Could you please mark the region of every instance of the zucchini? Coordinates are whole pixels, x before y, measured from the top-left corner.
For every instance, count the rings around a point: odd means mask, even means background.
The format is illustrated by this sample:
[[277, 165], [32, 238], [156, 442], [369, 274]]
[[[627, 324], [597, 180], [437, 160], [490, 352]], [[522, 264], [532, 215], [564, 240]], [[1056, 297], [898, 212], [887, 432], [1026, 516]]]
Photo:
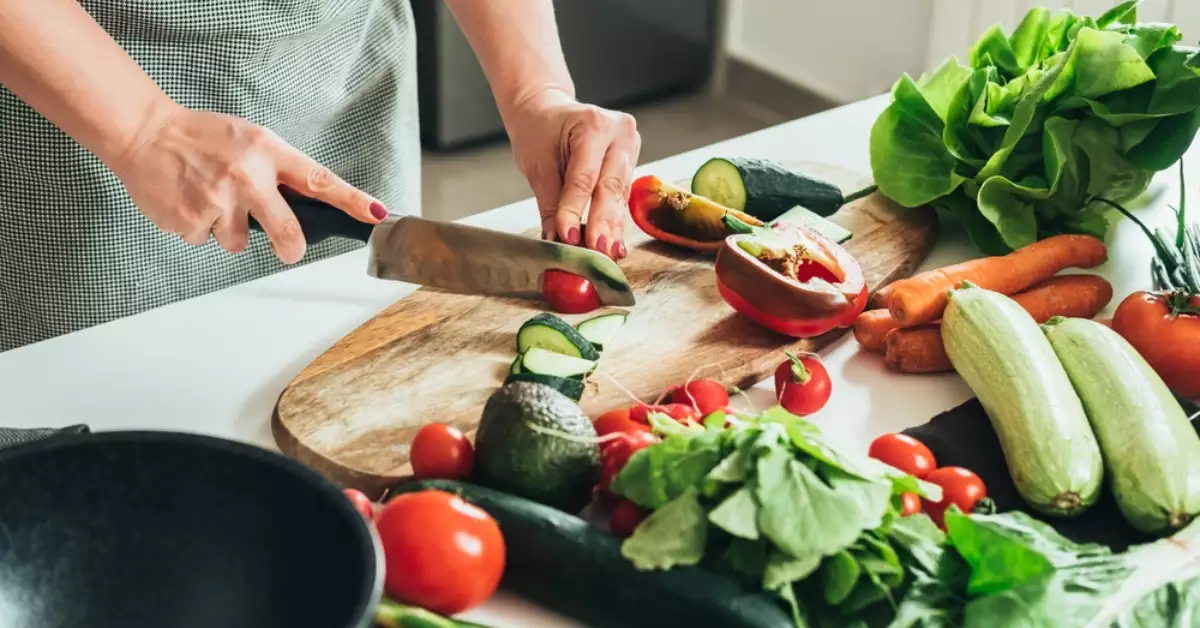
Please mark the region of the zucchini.
[[516, 381], [524, 381], [542, 384], [552, 388], [575, 401], [579, 401], [583, 397], [584, 383], [580, 379], [535, 373], [527, 373], [523, 372], [511, 374], [504, 380], [504, 385]]
[[796, 172], [770, 160], [755, 158], [713, 158], [704, 163], [696, 172], [691, 183], [691, 192], [710, 199], [726, 207], [744, 212], [765, 221], [772, 221], [796, 205], [801, 205], [821, 216], [829, 216], [847, 202], [840, 188], [829, 182]]
[[825, 218], [820, 216], [804, 207], [799, 205], [792, 208], [773, 221], [773, 223], [788, 222], [810, 226], [837, 244], [841, 244], [851, 239], [852, 233], [847, 229]]
[[529, 349], [522, 355], [521, 362], [522, 371], [535, 374], [556, 376], [564, 378], [579, 377], [592, 372], [596, 367], [596, 361], [583, 359], [565, 355], [548, 350], [535, 347]]
[[599, 351], [573, 327], [564, 320], [552, 314], [542, 313], [523, 323], [517, 333], [517, 352], [523, 354], [533, 348], [539, 348], [564, 355], [593, 361], [599, 358]]
[[998, 437], [1017, 493], [1035, 510], [1046, 515], [1070, 517], [1081, 514], [1094, 504], [1100, 493], [1103, 477], [1103, 459], [1081, 402], [1053, 348], [1032, 316], [1008, 296], [964, 283], [964, 287], [951, 291], [941, 327], [943, 345], [952, 365], [980, 401]]
[[1100, 323], [1088, 319], [1055, 317], [1043, 325], [1044, 332], [1079, 395], [1098, 441], [1109, 475], [1111, 489], [1121, 513], [1131, 526], [1142, 532], [1160, 534], [1183, 528], [1200, 512], [1200, 440], [1181, 406], [1161, 378], [1121, 335]]
[[576, 517], [532, 501], [471, 484], [444, 480], [406, 480], [390, 489], [389, 498], [402, 493], [433, 489], [453, 493], [488, 512], [501, 528], [507, 550], [502, 587], [541, 606], [595, 628], [660, 628], [664, 626], [719, 626], [723, 628], [794, 628], [795, 624], [783, 606], [764, 593], [747, 588], [762, 582], [746, 585], [701, 567], [680, 567], [665, 571], [640, 571], [620, 554], [620, 539]]
[[577, 331], [588, 341], [601, 350], [614, 338], [626, 321], [628, 313], [614, 313], [602, 314], [582, 321], [576, 327]]

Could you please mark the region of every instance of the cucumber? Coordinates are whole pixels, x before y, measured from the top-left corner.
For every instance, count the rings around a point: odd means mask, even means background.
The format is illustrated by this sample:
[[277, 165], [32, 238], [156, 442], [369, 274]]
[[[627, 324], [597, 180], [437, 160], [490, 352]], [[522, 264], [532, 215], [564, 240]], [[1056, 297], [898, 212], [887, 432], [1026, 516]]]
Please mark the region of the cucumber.
[[1017, 492], [1034, 510], [1047, 515], [1067, 517], [1079, 515], [1094, 504], [1100, 493], [1103, 477], [1103, 459], [1082, 404], [1049, 341], [1031, 315], [1008, 296], [969, 285], [951, 291], [941, 327], [944, 348], [954, 368], [978, 398], [997, 434]]
[[519, 355], [513, 362], [510, 367], [509, 371], [509, 375], [514, 375], [519, 374], [523, 372], [522, 365], [523, 355]]
[[1079, 395], [1098, 441], [1109, 475], [1111, 488], [1120, 511], [1132, 527], [1144, 533], [1162, 534], [1182, 528], [1200, 512], [1200, 440], [1180, 404], [1160, 377], [1125, 339], [1113, 330], [1093, 320], [1055, 317], [1043, 325], [1044, 332]]
[[593, 361], [599, 358], [599, 351], [573, 327], [564, 320], [552, 314], [542, 313], [523, 323], [517, 333], [517, 352], [523, 354], [533, 348], [539, 348], [564, 355]]
[[841, 244], [851, 239], [852, 233], [847, 229], [813, 212], [802, 206], [796, 206], [786, 212], [772, 222], [788, 222], [807, 225], [818, 231], [837, 244]]
[[614, 338], [626, 321], [628, 314], [623, 313], [612, 313], [599, 315], [580, 322], [576, 327], [577, 331], [588, 341], [601, 350]]
[[713, 158], [704, 163], [694, 175], [691, 184], [692, 193], [703, 196], [732, 209], [743, 211], [764, 221], [773, 220], [796, 205], [801, 205], [821, 216], [828, 216], [837, 211], [846, 201], [840, 188], [829, 182], [796, 172], [772, 161], [756, 158]]
[[583, 359], [565, 355], [537, 347], [533, 347], [524, 352], [521, 359], [521, 370], [529, 373], [567, 378], [583, 376], [593, 371], [596, 367], [596, 361]]
[[552, 388], [575, 401], [579, 401], [583, 397], [584, 383], [580, 379], [535, 373], [522, 373], [510, 374], [504, 381], [504, 385], [516, 381], [527, 381], [542, 384]]
[[576, 517], [532, 501], [471, 484], [444, 480], [406, 480], [390, 489], [389, 498], [402, 493], [426, 490], [439, 490], [453, 493], [488, 512], [501, 528], [507, 550], [502, 586], [515, 594], [593, 628], [661, 628], [665, 626], [719, 626], [723, 628], [794, 628], [795, 624], [784, 607], [762, 592], [754, 591], [736, 581], [701, 567], [680, 567], [665, 571], [640, 571], [620, 554], [620, 539]]

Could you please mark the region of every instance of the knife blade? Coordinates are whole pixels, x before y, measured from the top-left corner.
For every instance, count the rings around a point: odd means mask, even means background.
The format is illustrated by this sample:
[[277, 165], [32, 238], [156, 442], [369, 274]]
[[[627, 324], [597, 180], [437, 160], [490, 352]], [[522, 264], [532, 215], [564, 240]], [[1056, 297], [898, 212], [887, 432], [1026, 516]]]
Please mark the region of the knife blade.
[[[281, 192], [298, 219], [307, 243], [312, 246], [330, 237], [344, 237], [367, 243], [369, 250], [368, 274], [379, 279], [399, 281], [437, 288], [452, 293], [541, 300], [542, 277], [546, 270], [556, 269], [582, 276], [594, 285], [602, 303], [611, 306], [632, 306], [637, 301], [621, 268], [609, 257], [590, 249], [461, 224], [393, 214], [377, 225], [364, 223], [325, 203], [281, 188]], [[261, 225], [251, 216], [250, 228], [262, 231]]]

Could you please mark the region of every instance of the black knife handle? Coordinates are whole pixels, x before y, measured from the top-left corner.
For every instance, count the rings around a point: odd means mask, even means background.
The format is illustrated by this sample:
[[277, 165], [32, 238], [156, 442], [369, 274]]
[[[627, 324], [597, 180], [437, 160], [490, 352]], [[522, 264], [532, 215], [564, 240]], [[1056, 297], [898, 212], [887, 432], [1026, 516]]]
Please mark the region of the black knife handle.
[[[374, 224], [365, 223], [322, 201], [301, 195], [282, 186], [279, 191], [296, 216], [308, 245], [315, 245], [331, 237], [340, 237], [367, 242], [374, 227]], [[249, 221], [250, 228], [259, 231], [264, 231], [262, 225], [251, 215]]]

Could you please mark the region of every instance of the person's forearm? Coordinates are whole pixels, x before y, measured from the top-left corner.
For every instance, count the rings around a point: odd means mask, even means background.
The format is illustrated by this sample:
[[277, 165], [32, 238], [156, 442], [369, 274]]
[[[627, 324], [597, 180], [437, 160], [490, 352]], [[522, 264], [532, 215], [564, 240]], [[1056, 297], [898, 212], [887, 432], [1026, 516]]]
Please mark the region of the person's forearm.
[[153, 81], [91, 17], [75, 0], [0, 0], [0, 83], [66, 133], [103, 160], [113, 159], [125, 152], [147, 119], [172, 102]]
[[552, 0], [444, 0], [466, 36], [481, 64], [503, 116], [526, 100], [549, 89], [559, 90], [574, 98], [575, 91], [562, 51], [554, 16]]

